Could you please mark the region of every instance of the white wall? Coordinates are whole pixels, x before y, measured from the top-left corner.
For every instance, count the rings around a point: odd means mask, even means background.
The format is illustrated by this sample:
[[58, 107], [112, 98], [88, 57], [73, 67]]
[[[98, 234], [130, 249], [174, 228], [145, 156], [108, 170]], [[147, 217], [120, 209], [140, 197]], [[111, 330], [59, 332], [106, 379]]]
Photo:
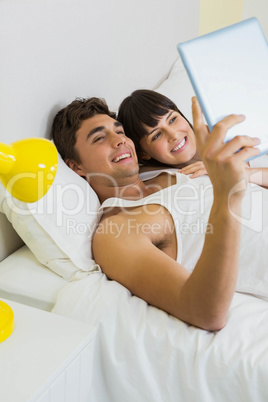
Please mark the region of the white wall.
[[198, 35], [199, 9], [199, 0], [120, 0], [0, 0], [0, 51], [1, 63], [0, 86], [0, 140], [8, 143], [20, 138], [32, 136], [47, 136], [52, 118], [57, 110], [77, 97], [101, 96], [105, 98], [112, 109], [117, 108], [119, 102], [133, 90], [142, 87], [154, 88], [165, 76], [178, 55], [176, 47], [177, 43]]
[[266, 0], [244, 0], [243, 5], [242, 15], [242, 19], [246, 19], [252, 17], [257, 17], [261, 25], [265, 35], [268, 41], [268, 1]]

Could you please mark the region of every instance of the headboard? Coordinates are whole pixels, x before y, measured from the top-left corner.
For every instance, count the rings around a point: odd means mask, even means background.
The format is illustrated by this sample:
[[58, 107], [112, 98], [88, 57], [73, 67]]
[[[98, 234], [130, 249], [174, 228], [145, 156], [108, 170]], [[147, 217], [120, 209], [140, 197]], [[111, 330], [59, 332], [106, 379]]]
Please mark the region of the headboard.
[[[0, 91], [0, 142], [10, 143], [21, 138], [37, 136], [48, 137], [52, 119], [58, 110], [77, 97], [97, 96], [105, 98], [111, 109], [116, 110], [120, 102], [133, 90], [140, 88], [155, 88], [167, 75], [173, 63], [178, 56], [176, 48], [177, 43], [198, 36], [199, 0], [137, 0], [133, 1], [113, 0], [0, 0], [0, 44], [1, 66]], [[21, 244], [5, 217], [0, 213], [0, 260]]]

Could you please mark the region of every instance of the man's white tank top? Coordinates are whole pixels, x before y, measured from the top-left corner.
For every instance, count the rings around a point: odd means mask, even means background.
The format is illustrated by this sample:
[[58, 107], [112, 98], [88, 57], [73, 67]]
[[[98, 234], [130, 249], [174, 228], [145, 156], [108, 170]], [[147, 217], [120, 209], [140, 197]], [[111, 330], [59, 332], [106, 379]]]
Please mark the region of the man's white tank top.
[[[202, 251], [206, 231], [209, 235], [213, 233], [213, 227], [208, 224], [209, 215], [213, 200], [213, 189], [208, 176], [204, 176], [194, 179], [176, 172], [172, 173], [176, 175], [176, 184], [138, 200], [127, 200], [119, 198], [110, 198], [103, 203], [100, 210], [111, 207], [127, 208], [155, 204], [164, 206], [172, 216], [176, 232], [177, 242], [177, 262], [181, 264], [189, 271], [193, 270]], [[268, 297], [268, 190], [256, 185], [248, 185], [243, 202], [242, 215], [238, 216], [232, 213], [241, 223], [242, 227], [239, 274], [237, 290], [243, 292], [252, 293], [261, 297]]]

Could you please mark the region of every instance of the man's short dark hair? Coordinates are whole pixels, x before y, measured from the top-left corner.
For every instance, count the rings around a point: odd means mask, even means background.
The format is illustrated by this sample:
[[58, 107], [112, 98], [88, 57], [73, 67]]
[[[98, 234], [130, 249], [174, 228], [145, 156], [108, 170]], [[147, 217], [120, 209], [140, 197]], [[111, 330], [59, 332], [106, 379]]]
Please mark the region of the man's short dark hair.
[[88, 99], [78, 98], [57, 113], [53, 121], [51, 133], [51, 137], [61, 156], [64, 161], [68, 159], [74, 160], [75, 162], [80, 163], [80, 157], [75, 148], [76, 140], [76, 134], [84, 120], [99, 114], [106, 114], [112, 118], [116, 119], [116, 114], [110, 111], [104, 99], [93, 97]]

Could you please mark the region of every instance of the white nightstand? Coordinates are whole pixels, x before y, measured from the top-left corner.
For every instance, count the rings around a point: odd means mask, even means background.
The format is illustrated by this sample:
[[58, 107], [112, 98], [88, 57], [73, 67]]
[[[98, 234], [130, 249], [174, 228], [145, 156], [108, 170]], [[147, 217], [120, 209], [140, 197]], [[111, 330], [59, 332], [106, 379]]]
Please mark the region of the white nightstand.
[[14, 313], [15, 323], [14, 331], [7, 339], [0, 343], [0, 402], [22, 402], [26, 401], [51, 402], [85, 402], [91, 399], [89, 397], [91, 382], [92, 363], [89, 358], [93, 355], [91, 349], [94, 345], [93, 341], [95, 334], [86, 323], [76, 321], [21, 304], [1, 299], [11, 307]]

